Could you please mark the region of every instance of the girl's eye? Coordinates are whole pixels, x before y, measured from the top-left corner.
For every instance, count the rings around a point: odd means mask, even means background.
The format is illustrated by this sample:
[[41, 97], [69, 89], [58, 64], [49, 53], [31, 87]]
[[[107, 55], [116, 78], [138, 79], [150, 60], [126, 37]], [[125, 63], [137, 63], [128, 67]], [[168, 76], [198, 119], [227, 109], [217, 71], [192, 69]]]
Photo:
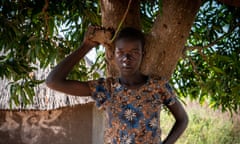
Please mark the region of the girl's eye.
[[132, 52], [136, 55], [137, 55], [141, 54], [137, 51]]
[[123, 52], [118, 51], [118, 52], [115, 53], [120, 56], [123, 55]]

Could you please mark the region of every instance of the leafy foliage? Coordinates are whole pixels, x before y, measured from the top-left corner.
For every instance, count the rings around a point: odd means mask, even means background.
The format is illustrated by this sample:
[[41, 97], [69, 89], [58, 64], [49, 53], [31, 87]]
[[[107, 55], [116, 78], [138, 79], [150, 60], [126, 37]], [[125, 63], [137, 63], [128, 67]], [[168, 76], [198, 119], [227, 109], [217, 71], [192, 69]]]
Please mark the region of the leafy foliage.
[[[11, 98], [11, 102], [14, 101], [17, 105], [21, 104], [24, 105], [28, 104], [32, 101], [34, 94], [34, 87], [45, 80], [35, 80], [33, 72], [40, 66], [41, 69], [45, 69], [50, 65], [54, 64], [63, 58], [72, 51], [79, 47], [83, 38], [86, 28], [90, 25], [100, 25], [100, 18], [98, 1], [81, 1], [73, 0], [71, 1], [67, 0], [63, 1], [53, 0], [37, 1], [33, 0], [23, 1], [12, 1], [4, 0], [0, 2], [0, 52], [1, 53], [0, 60], [0, 77], [9, 79], [13, 82], [9, 83]], [[101, 65], [96, 63], [90, 72], [87, 68], [85, 60], [82, 60], [78, 67], [77, 66], [68, 78], [81, 78], [86, 79], [94, 73], [96, 66]]]
[[[26, 105], [32, 101], [34, 94], [34, 87], [44, 80], [36, 80], [32, 72], [39, 68], [44, 69], [57, 63], [72, 51], [79, 47], [83, 38], [85, 31], [89, 25], [101, 25], [101, 18], [100, 5], [98, 0], [89, 1], [65, 0], [47, 0], [43, 1], [31, 0], [19, 1], [1, 0], [0, 5], [0, 77], [13, 81], [9, 84], [11, 96], [11, 100], [18, 104]], [[193, 99], [197, 99], [201, 102], [208, 100], [211, 106], [216, 108], [220, 107], [224, 110], [235, 110], [239, 109], [240, 103], [240, 64], [239, 35], [240, 31], [239, 24], [240, 20], [239, 13], [239, 8], [228, 7], [215, 1], [205, 1], [197, 15], [188, 40], [186, 44], [186, 53], [180, 61], [174, 74], [172, 80], [176, 90], [180, 96], [189, 97]], [[98, 69], [104, 69], [104, 54], [97, 48], [96, 50], [98, 54], [97, 59], [90, 69], [86, 65], [86, 59], [80, 61], [79, 65], [75, 67], [68, 78], [73, 79], [85, 80], [99, 77]], [[155, 0], [143, 0], [140, 5], [141, 19], [141, 23], [144, 33], [150, 31], [156, 17], [161, 11], [162, 6], [161, 1]]]
[[155, 20], [157, 15], [160, 13], [161, 13], [162, 5], [162, 4], [161, 0], [159, 1], [155, 0], [157, 1], [145, 0], [147, 1], [143, 1], [140, 5], [141, 19], [141, 23], [143, 31], [146, 33], [150, 31]]
[[181, 59], [173, 76], [173, 83], [176, 83], [178, 93], [186, 97], [188, 96], [193, 99], [198, 99], [202, 103], [208, 100], [211, 107], [217, 108], [221, 107], [224, 112], [226, 110], [235, 111], [239, 110], [240, 102], [240, 15], [239, 17], [240, 10], [236, 8], [226, 6], [213, 1], [207, 1], [201, 8], [197, 15], [195, 22], [191, 30], [190, 36], [186, 45], [187, 52], [185, 56]]

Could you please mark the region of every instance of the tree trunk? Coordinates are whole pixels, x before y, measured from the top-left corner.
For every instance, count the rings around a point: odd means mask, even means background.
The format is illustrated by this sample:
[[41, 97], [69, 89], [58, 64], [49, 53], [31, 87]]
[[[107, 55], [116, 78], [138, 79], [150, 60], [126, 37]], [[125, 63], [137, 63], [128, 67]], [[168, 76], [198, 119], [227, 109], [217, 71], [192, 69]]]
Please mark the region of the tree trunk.
[[[146, 53], [142, 65], [141, 70], [144, 74], [151, 75], [159, 77], [164, 77], [167, 79], [169, 79], [175, 68], [178, 60], [180, 58], [192, 24], [196, 13], [200, 7], [201, 1], [197, 0], [192, 1], [190, 0], [162, 0], [162, 14], [158, 15], [156, 20], [150, 33], [146, 35], [146, 47], [145, 45]], [[122, 18], [127, 7], [129, 1], [115, 0], [101, 0], [102, 23], [104, 27], [112, 27], [116, 29]], [[127, 16], [124, 22], [123, 27], [127, 26], [131, 26], [140, 29], [140, 4], [139, 0], [132, 0], [131, 6]], [[114, 76], [118, 75], [117, 69], [115, 68], [113, 58], [113, 54], [114, 48], [106, 48], [106, 57], [108, 64], [108, 76]]]
[[147, 38], [146, 45], [146, 56], [143, 62], [142, 67], [142, 71], [146, 74], [153, 75], [159, 77], [163, 77], [169, 79], [174, 70], [179, 59], [182, 55], [185, 43], [187, 39], [196, 14], [199, 9], [201, 4], [200, 0], [163, 0], [162, 10], [162, 14], [158, 15], [151, 32]]

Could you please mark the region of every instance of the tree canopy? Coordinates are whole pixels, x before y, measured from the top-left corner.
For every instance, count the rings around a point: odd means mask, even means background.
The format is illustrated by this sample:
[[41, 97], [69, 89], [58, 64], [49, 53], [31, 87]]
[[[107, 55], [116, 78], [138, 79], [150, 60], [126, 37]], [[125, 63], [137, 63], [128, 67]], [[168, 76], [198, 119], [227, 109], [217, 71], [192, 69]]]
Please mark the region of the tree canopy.
[[[72, 51], [78, 48], [89, 25], [101, 25], [101, 3], [97, 0], [88, 1], [68, 0], [47, 0], [43, 1], [31, 0], [18, 1], [2, 0], [0, 4], [0, 77], [12, 80], [9, 84], [12, 101], [19, 105], [19, 99], [23, 100], [25, 105], [31, 103], [34, 93], [34, 87], [44, 81], [44, 79], [35, 79], [33, 73], [39, 66], [42, 70], [49, 66], [53, 66]], [[182, 57], [179, 61], [176, 69], [172, 76], [171, 81], [176, 91], [180, 97], [189, 97], [192, 99], [197, 99], [202, 103], [207, 101], [212, 108], [220, 108], [223, 110], [235, 111], [239, 110], [240, 102], [240, 12], [240, 8], [223, 4], [218, 1], [204, 1], [195, 18], [195, 22], [192, 26], [190, 34], [186, 43]], [[163, 6], [161, 1], [153, 0], [144, 0], [140, 2], [141, 25], [143, 32], [147, 34], [152, 27], [157, 15], [162, 13], [161, 12]], [[71, 79], [77, 79], [86, 80], [90, 78], [98, 78], [99, 76], [96, 70], [99, 69], [104, 70], [106, 64], [102, 64], [104, 60], [104, 53], [99, 52], [99, 48], [95, 48], [98, 52], [98, 56], [91, 68], [87, 68], [85, 60], [82, 60], [69, 77]]]

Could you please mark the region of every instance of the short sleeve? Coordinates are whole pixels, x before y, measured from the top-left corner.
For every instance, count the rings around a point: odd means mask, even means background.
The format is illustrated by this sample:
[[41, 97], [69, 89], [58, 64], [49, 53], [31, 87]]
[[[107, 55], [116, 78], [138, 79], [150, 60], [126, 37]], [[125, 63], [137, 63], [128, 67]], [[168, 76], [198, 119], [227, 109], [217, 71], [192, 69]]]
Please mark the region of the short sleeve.
[[165, 93], [163, 99], [162, 99], [164, 104], [168, 106], [173, 105], [176, 101], [176, 97], [175, 93], [169, 83], [165, 83], [163, 87], [164, 87]]
[[91, 95], [95, 102], [96, 102], [96, 106], [100, 108], [101, 107], [109, 100], [111, 96], [109, 90], [107, 88], [107, 83], [105, 79], [103, 78], [101, 78], [98, 80], [89, 81], [88, 84], [91, 91]]

